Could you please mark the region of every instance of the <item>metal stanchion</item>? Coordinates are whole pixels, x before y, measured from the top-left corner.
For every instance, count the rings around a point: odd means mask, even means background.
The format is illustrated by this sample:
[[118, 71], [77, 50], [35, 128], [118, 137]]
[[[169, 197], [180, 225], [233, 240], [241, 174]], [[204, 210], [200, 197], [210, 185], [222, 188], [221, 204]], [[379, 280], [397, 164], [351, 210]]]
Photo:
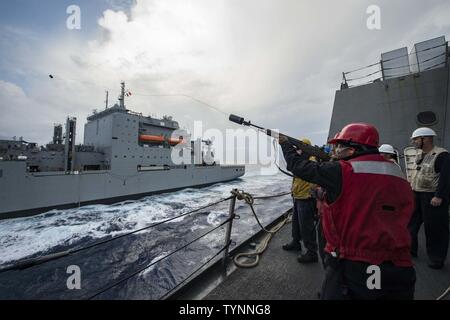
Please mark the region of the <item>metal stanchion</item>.
[[226, 273], [227, 267], [227, 263], [229, 252], [229, 247], [231, 239], [231, 236], [232, 224], [235, 217], [235, 208], [236, 200], [237, 196], [236, 195], [237, 189], [233, 189], [231, 193], [233, 194], [233, 196], [230, 201], [229, 212], [229, 217], [230, 221], [228, 223], [226, 231], [225, 240], [225, 244], [224, 242], [225, 249], [223, 255], [222, 262], [223, 260], [223, 271], [225, 275]]

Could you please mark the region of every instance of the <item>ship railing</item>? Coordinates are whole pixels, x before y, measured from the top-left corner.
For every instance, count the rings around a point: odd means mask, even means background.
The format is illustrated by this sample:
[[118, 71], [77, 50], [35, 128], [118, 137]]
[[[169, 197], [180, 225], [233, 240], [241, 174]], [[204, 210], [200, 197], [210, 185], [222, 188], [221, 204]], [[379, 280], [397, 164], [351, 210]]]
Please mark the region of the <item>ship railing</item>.
[[[375, 63], [370, 64], [363, 67], [342, 73], [342, 80], [341, 89], [344, 89], [369, 84], [395, 78], [399, 78], [409, 75], [416, 74], [433, 69], [446, 66], [448, 65], [449, 57], [449, 51], [448, 42], [444, 42], [446, 43], [434, 46], [421, 50], [412, 52], [405, 55], [401, 55], [388, 59], [383, 59]], [[420, 53], [425, 53], [433, 50], [441, 52], [419, 62], [418, 55]], [[406, 64], [398, 66], [397, 65], [389, 67], [389, 64], [400, 59], [405, 60], [406, 57], [408, 61]], [[417, 61], [413, 63], [408, 62], [411, 60]], [[394, 72], [392, 75], [388, 74]], [[441, 49], [445, 46], [444, 50]]]
[[130, 110], [127, 110], [127, 113], [132, 115], [141, 116], [142, 118], [143, 114], [139, 112], [135, 112]]
[[250, 194], [237, 189], [233, 189], [230, 196], [182, 214], [163, 220], [133, 231], [93, 243], [89, 245], [79, 248], [75, 248], [64, 251], [29, 259], [25, 259], [10, 265], [0, 267], [0, 273], [12, 271], [21, 271], [70, 256], [93, 248], [99, 246], [145, 231], [195, 213], [200, 213], [206, 209], [220, 204], [229, 201], [228, 217], [222, 222], [188, 242], [180, 246], [171, 252], [161, 257], [104, 287], [96, 290], [95, 293], [81, 297], [81, 299], [95, 299], [113, 288], [118, 286], [162, 261], [185, 249], [194, 243], [204, 238], [210, 234], [224, 227], [225, 229], [224, 246], [214, 254], [182, 280], [160, 297], [159, 299], [165, 299], [169, 297], [196, 274], [221, 255], [223, 271], [226, 274], [230, 256], [229, 249], [233, 242], [231, 238], [233, 221], [240, 218], [235, 212], [236, 201], [245, 201], [250, 207], [261, 229], [269, 233], [274, 233], [277, 231], [266, 230], [257, 217], [253, 204], [255, 199], [267, 199], [285, 196], [291, 193], [288, 192], [272, 195], [254, 197]]

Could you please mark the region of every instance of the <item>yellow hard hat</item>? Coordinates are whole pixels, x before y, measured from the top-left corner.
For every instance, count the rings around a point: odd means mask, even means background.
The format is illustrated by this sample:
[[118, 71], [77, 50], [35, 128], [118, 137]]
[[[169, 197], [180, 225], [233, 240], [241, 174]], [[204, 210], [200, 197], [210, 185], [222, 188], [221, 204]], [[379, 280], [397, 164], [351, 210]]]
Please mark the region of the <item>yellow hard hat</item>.
[[301, 141], [306, 144], [311, 145], [312, 145], [311, 141], [307, 138], [300, 138], [300, 142]]

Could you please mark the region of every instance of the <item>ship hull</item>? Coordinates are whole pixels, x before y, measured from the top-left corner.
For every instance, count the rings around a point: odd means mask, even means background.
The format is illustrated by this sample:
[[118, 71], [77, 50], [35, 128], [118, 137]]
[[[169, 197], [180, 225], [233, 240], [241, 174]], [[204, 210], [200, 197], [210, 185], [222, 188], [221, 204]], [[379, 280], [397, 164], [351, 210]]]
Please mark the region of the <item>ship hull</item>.
[[191, 166], [175, 168], [168, 170], [155, 170], [139, 172], [130, 175], [120, 175], [109, 171], [87, 172], [77, 174], [51, 173], [27, 173], [25, 169], [25, 163], [18, 161], [0, 161], [0, 219], [15, 218], [36, 215], [54, 209], [64, 209], [93, 204], [109, 204], [131, 199], [138, 199], [149, 195], [175, 191], [192, 187], [203, 187], [222, 182], [230, 181], [242, 176], [245, 172], [244, 166]]

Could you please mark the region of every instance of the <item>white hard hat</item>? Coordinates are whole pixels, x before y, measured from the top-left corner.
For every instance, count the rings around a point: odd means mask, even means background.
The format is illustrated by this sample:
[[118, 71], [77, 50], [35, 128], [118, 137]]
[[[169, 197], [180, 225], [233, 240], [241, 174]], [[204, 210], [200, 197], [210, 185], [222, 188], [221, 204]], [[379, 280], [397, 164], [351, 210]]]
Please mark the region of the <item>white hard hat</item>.
[[411, 138], [412, 139], [419, 137], [436, 136], [437, 136], [436, 132], [432, 129], [427, 127], [422, 127], [415, 130], [412, 135]]
[[380, 153], [392, 154], [396, 154], [396, 153], [392, 145], [386, 144], [384, 144], [380, 146], [378, 150], [379, 150]]

